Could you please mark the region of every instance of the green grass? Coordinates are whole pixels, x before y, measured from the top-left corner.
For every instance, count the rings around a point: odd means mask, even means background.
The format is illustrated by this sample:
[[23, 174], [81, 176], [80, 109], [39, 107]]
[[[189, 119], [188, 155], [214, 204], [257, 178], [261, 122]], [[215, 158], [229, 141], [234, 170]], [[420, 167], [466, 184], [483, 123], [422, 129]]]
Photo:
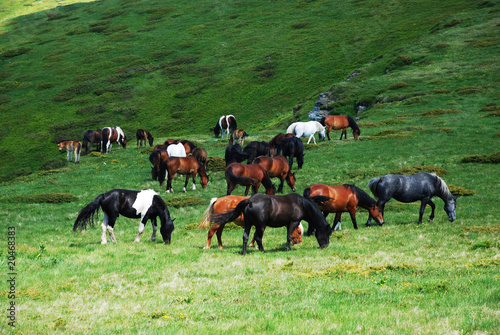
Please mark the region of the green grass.
[[[57, 9], [70, 17], [48, 19], [45, 13], [16, 19], [16, 24], [39, 25], [36, 35], [25, 27], [0, 35], [2, 52], [25, 47], [31, 51], [2, 60], [0, 97], [2, 169], [16, 172], [0, 185], [0, 224], [5, 238], [0, 250], [3, 269], [7, 273], [7, 227], [16, 227], [16, 331], [20, 333], [270, 333], [449, 334], [499, 333], [499, 283], [498, 164], [496, 159], [500, 142], [497, 116], [486, 116], [498, 110], [498, 83], [496, 2], [439, 2], [416, 2], [381, 6], [373, 1], [351, 1], [337, 5], [319, 0], [284, 6], [279, 2], [262, 3], [251, 11], [246, 3], [193, 2], [185, 5], [131, 1], [105, 1]], [[302, 120], [320, 92], [326, 92], [337, 99], [332, 112], [359, 116], [360, 140], [338, 141], [339, 132], [331, 133], [332, 141], [307, 145], [304, 168], [296, 172], [298, 193], [313, 183], [353, 183], [366, 191], [369, 179], [386, 174], [434, 170], [459, 194], [456, 222], [448, 222], [441, 200], [436, 198], [436, 217], [417, 226], [419, 203], [404, 204], [391, 200], [386, 206], [384, 226], [368, 228], [361, 224], [367, 217], [367, 211], [358, 210], [359, 231], [354, 230], [347, 214], [343, 214], [342, 229], [332, 235], [328, 249], [320, 249], [314, 237], [304, 237], [304, 242], [285, 253], [285, 229], [266, 229], [263, 241], [266, 253], [253, 250], [242, 257], [242, 228], [224, 230], [224, 249], [203, 250], [207, 231], [196, 229], [211, 198], [225, 195], [224, 171], [211, 170], [208, 188], [182, 193], [183, 177], [174, 178], [172, 195], [150, 179], [148, 150], [137, 151], [133, 140], [125, 150], [114, 149], [109, 155], [83, 155], [80, 164], [67, 164], [52, 142], [57, 137], [109, 122], [124, 124], [127, 135], [141, 127], [152, 129], [156, 144], [173, 137], [190, 139], [207, 150], [215, 163], [223, 156], [227, 141], [213, 138], [208, 129], [220, 113], [231, 112], [251, 135], [247, 140], [269, 140], [293, 119], [292, 106], [304, 105], [295, 118]], [[115, 226], [117, 244], [100, 245], [100, 228], [72, 234], [71, 229], [79, 210], [98, 195], [115, 187], [133, 189], [151, 188], [160, 193], [176, 220], [171, 245], [149, 242], [150, 225], [139, 243], [134, 243], [139, 221], [120, 217]], [[161, 45], [158, 38], [146, 46], [140, 35], [163, 36], [178, 23], [182, 29], [178, 35], [168, 34], [171, 43]], [[0, 287], [0, 306], [9, 306], [7, 283]], [[77, 34], [78, 27], [106, 27], [102, 32]], [[27, 121], [32, 134], [18, 137], [16, 131]], [[199, 114], [204, 118], [186, 121], [187, 111]], [[36, 164], [18, 158], [21, 148]], [[278, 41], [271, 55], [267, 37]], [[57, 103], [52, 97], [77, 95]], [[370, 107], [357, 113], [355, 107], [361, 103]], [[4, 318], [0, 330], [12, 331]], [[146, 113], [162, 116], [161, 120], [145, 117]], [[243, 195], [243, 187], [237, 187], [233, 194]], [[360, 74], [344, 82], [354, 70]], [[87, 55], [77, 51], [81, 43]], [[116, 71], [125, 67], [134, 71]]]

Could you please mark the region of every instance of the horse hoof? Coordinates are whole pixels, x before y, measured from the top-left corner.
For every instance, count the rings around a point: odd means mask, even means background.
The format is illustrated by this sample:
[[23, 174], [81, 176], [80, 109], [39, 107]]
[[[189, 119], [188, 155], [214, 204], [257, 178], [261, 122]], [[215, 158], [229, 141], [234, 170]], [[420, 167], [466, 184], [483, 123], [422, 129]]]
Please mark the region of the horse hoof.
[[101, 244], [103, 245], [107, 244], [107, 241], [102, 241]]
[[428, 221], [428, 222], [432, 222], [434, 220], [429, 218]]

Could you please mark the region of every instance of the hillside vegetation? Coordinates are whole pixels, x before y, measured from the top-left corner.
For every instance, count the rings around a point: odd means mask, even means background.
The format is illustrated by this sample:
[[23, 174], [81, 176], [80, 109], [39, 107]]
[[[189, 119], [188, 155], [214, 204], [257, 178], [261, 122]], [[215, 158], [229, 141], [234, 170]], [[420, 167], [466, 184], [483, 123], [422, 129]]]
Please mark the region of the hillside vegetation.
[[[490, 13], [495, 2], [441, 1], [376, 2], [372, 1], [279, 1], [259, 2], [165, 1], [110, 0], [64, 6], [8, 20], [8, 32], [0, 35], [0, 113], [1, 176], [5, 179], [53, 166], [54, 144], [59, 139], [81, 139], [85, 130], [120, 125], [131, 138], [140, 126], [159, 136], [171, 137], [196, 133], [208, 134], [220, 115], [230, 113], [236, 115], [241, 124], [251, 131], [281, 127], [294, 119], [293, 110], [298, 110], [295, 119], [304, 119], [319, 94], [376, 59], [375, 71], [365, 76], [378, 78], [370, 87], [360, 86], [350, 93], [345, 112], [354, 115], [356, 102], [368, 98], [373, 102], [376, 95], [394, 80], [394, 74], [383, 75], [386, 68], [415, 64], [430, 66], [433, 54], [442, 55], [444, 63], [452, 62], [454, 57], [466, 57], [471, 66], [478, 67], [473, 57], [497, 46], [496, 40], [484, 25], [496, 16]], [[413, 50], [425, 36], [466, 29], [481, 35], [446, 46], [443, 41], [430, 39], [425, 49]], [[487, 77], [465, 77], [453, 81], [453, 85], [474, 86], [492, 82], [493, 71], [486, 71]], [[423, 88], [414, 83], [405, 91], [433, 88], [432, 79], [420, 78]], [[470, 12], [479, 12], [476, 22], [468, 17]], [[461, 76], [462, 67], [456, 66], [454, 76]], [[470, 51], [466, 56], [463, 49]]]

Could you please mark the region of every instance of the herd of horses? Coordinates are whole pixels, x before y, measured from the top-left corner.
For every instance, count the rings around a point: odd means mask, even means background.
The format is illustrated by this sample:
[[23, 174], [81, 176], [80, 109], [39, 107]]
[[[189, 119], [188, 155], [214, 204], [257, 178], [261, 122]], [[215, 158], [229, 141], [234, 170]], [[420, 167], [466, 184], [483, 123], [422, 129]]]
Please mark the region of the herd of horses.
[[[346, 137], [346, 128], [351, 127], [354, 139], [358, 139], [361, 129], [350, 116], [328, 115], [320, 121], [296, 122], [289, 126], [286, 133], [279, 133], [269, 141], [252, 141], [243, 148], [244, 138], [249, 135], [242, 129], [237, 129], [234, 115], [225, 115], [220, 118], [213, 130], [215, 137], [228, 138], [230, 142], [225, 151], [225, 176], [227, 187], [225, 196], [212, 199], [205, 213], [201, 227], [209, 228], [206, 249], [210, 248], [212, 236], [217, 235], [219, 248], [222, 248], [222, 232], [226, 223], [233, 222], [244, 228], [243, 241], [243, 254], [247, 253], [247, 247], [251, 226], [256, 228], [251, 246], [255, 243], [263, 250], [262, 238], [266, 227], [287, 227], [286, 250], [290, 250], [290, 245], [302, 242], [303, 231], [302, 220], [309, 223], [307, 235], [315, 235], [320, 248], [328, 247], [331, 231], [341, 228], [341, 214], [349, 212], [354, 229], [358, 229], [356, 218], [357, 208], [362, 207], [368, 211], [367, 227], [371, 225], [372, 218], [379, 225], [384, 225], [384, 205], [392, 198], [402, 202], [421, 201], [419, 220], [421, 224], [425, 208], [428, 203], [432, 210], [429, 221], [433, 221], [435, 206], [431, 198], [435, 196], [440, 197], [444, 202], [449, 221], [453, 222], [456, 217], [456, 198], [452, 195], [444, 181], [438, 175], [423, 172], [413, 175], [387, 175], [371, 179], [368, 185], [376, 200], [357, 186], [347, 184], [337, 185], [313, 184], [303, 190], [302, 196], [296, 193], [296, 179], [292, 170], [294, 158], [297, 162], [297, 168], [301, 169], [304, 163], [304, 146], [300, 137], [308, 137], [308, 144], [318, 132], [320, 139], [330, 138], [330, 130], [343, 130], [340, 139]], [[156, 240], [157, 218], [160, 217], [160, 231], [165, 243], [170, 243], [174, 226], [167, 206], [160, 196], [153, 190], [136, 191], [119, 189], [114, 189], [98, 196], [81, 210], [73, 226], [73, 231], [86, 228], [87, 224], [94, 226], [94, 218], [101, 208], [104, 214], [101, 243], [107, 243], [106, 232], [114, 243], [114, 225], [119, 214], [131, 218], [140, 218], [139, 233], [134, 241], [138, 242], [148, 220], [153, 224], [152, 242]], [[150, 175], [162, 185], [167, 180], [166, 193], [173, 192], [172, 179], [178, 174], [185, 175], [184, 193], [191, 176], [192, 190], [196, 190], [196, 178], [199, 174], [202, 188], [206, 189], [209, 181], [206, 150], [187, 140], [176, 140], [170, 139], [155, 147], [149, 157], [152, 166]], [[83, 145], [78, 141], [62, 141], [58, 143], [59, 150], [66, 149], [70, 161], [70, 153], [75, 152], [75, 164], [79, 161], [81, 148], [85, 147], [87, 153], [93, 145], [104, 153], [109, 153], [114, 142], [125, 148], [128, 140], [120, 127], [105, 127], [100, 131], [88, 130], [84, 136]], [[148, 131], [138, 128], [136, 135], [138, 149], [147, 143], [152, 147], [154, 139]], [[230, 195], [238, 184], [245, 187], [245, 196]], [[282, 195], [285, 180], [293, 193]], [[332, 226], [325, 220], [330, 213], [336, 214]], [[270, 178], [278, 178], [280, 182], [277, 190]], [[265, 187], [265, 194], [258, 193], [261, 185]], [[248, 195], [251, 186], [253, 195]]]

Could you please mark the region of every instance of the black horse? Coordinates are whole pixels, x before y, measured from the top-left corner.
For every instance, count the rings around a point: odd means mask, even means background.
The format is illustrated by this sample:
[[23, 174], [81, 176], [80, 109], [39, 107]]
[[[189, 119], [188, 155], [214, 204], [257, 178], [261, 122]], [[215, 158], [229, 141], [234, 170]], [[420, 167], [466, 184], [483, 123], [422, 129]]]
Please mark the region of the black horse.
[[251, 164], [257, 158], [255, 157], [264, 156], [270, 156], [270, 150], [269, 143], [268, 143], [264, 141], [259, 142], [257, 141], [251, 141], [243, 150], [243, 152], [247, 154], [249, 156], [247, 162], [247, 164]]
[[325, 249], [329, 244], [329, 240], [332, 230], [321, 211], [318, 204], [327, 200], [327, 197], [319, 196], [310, 198], [306, 198], [294, 193], [282, 196], [266, 195], [257, 193], [248, 199], [241, 201], [233, 211], [211, 216], [210, 220], [218, 224], [224, 224], [234, 220], [243, 214], [245, 223], [243, 238], [243, 249], [242, 253], [246, 255], [249, 235], [252, 226], [256, 227], [255, 238], [260, 250], [264, 251], [262, 243], [262, 237], [266, 226], [273, 227], [287, 227], [287, 236], [286, 251], [290, 250], [290, 245], [292, 238], [293, 232], [303, 219], [316, 228], [316, 237], [320, 247]]
[[174, 229], [174, 225], [167, 206], [161, 197], [154, 190], [145, 190], [139, 191], [119, 189], [114, 189], [99, 195], [90, 203], [81, 210], [73, 226], [73, 233], [79, 228], [85, 230], [88, 222], [94, 228], [94, 215], [98, 216], [99, 207], [104, 211], [104, 217], [102, 225], [102, 237], [101, 244], [107, 244], [106, 231], [108, 231], [111, 241], [116, 242], [113, 229], [117, 218], [120, 214], [129, 218], [140, 218], [141, 222], [139, 228], [139, 233], [134, 241], [139, 242], [146, 223], [150, 219], [153, 226], [153, 233], [150, 240], [156, 241], [157, 217], [160, 217], [160, 230], [165, 244], [170, 244], [171, 238], [171, 234]]
[[84, 135], [84, 137], [82, 143], [82, 147], [85, 148], [85, 153], [88, 154], [94, 144], [96, 145], [96, 151], [101, 151], [102, 130], [87, 130]]
[[304, 161], [304, 147], [301, 139], [297, 137], [289, 137], [283, 139], [278, 145], [277, 149], [278, 151], [278, 155], [282, 155], [288, 158], [290, 169], [292, 169], [293, 159], [296, 156], [298, 166], [298, 170], [302, 168]]
[[146, 141], [149, 143], [150, 147], [153, 147], [153, 141], [154, 139], [150, 132], [149, 132], [146, 130], [142, 129], [138, 129], [136, 132], [137, 146], [137, 148], [142, 148], [143, 143], [144, 141], [144, 146], [146, 146]]
[[[429, 204], [432, 210], [429, 221], [434, 219], [435, 204], [431, 200], [432, 197], [437, 196], [441, 198], [445, 203], [444, 209], [448, 216], [450, 223], [456, 219], [456, 201], [457, 197], [454, 197], [449, 190], [445, 182], [438, 175], [423, 172], [413, 175], [398, 175], [390, 174], [370, 180], [368, 185], [374, 196], [378, 198], [377, 205], [383, 214], [385, 204], [392, 198], [398, 201], [406, 203], [414, 202], [420, 200], [421, 202], [418, 224], [422, 224], [422, 219], [426, 205]], [[367, 221], [367, 226], [371, 225], [371, 215]]]
[[241, 147], [237, 142], [236, 144], [230, 145], [227, 146], [225, 152], [225, 158], [226, 166], [227, 166], [231, 163], [240, 163], [244, 160], [249, 158], [248, 154], [244, 153]]

